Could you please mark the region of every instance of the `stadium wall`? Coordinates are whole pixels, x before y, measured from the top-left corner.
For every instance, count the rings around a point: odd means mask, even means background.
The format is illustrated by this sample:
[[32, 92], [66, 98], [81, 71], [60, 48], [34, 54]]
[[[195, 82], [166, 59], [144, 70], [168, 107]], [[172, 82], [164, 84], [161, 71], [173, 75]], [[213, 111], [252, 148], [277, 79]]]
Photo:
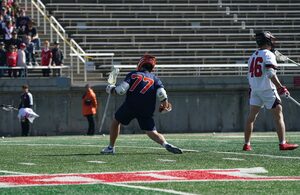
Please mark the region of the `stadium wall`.
[[[155, 119], [158, 130], [164, 133], [188, 133], [211, 132], [242, 132], [246, 117], [249, 110], [248, 101], [248, 86], [246, 78], [242, 77], [200, 77], [196, 78], [161, 78], [168, 92], [170, 101], [173, 105], [173, 112], [162, 115], [157, 112], [155, 114]], [[34, 109], [40, 116], [31, 127], [31, 135], [58, 135], [85, 134], [87, 127], [87, 120], [81, 115], [81, 98], [84, 92], [84, 86], [71, 86], [70, 80], [66, 78], [51, 78], [49, 79], [34, 78], [30, 79], [0, 79], [0, 104], [9, 104], [18, 105], [21, 92], [21, 86], [26, 83], [30, 85], [30, 90], [34, 97]], [[16, 112], [8, 112], [0, 110], [0, 135], [5, 136], [9, 135], [14, 136], [19, 136], [21, 132], [19, 123]], [[283, 100], [285, 118], [287, 130], [300, 130], [300, 108], [287, 100]], [[255, 126], [255, 130], [260, 131], [270, 131], [274, 130], [273, 120], [269, 111], [262, 109]], [[107, 96], [105, 92], [105, 85], [94, 85], [94, 90], [100, 103], [100, 110], [96, 116], [97, 128], [98, 129]], [[125, 98], [115, 95], [111, 100], [103, 132], [108, 133], [108, 127], [115, 111]], [[288, 86], [293, 97], [300, 100], [300, 88], [294, 85], [294, 77], [280, 77], [284, 84]], [[133, 121], [129, 126], [122, 127], [122, 133], [143, 133], [139, 129], [137, 122]]]

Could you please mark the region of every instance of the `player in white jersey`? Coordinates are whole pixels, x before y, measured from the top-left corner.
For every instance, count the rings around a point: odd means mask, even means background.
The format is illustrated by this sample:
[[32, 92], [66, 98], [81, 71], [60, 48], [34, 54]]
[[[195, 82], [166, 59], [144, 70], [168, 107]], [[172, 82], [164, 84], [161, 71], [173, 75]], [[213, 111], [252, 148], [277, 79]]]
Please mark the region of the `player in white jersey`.
[[291, 144], [286, 142], [285, 135], [285, 125], [283, 116], [280, 96], [284, 96], [289, 95], [287, 88], [281, 84], [276, 74], [277, 66], [276, 57], [272, 51], [274, 50], [275, 37], [268, 31], [256, 33], [255, 39], [259, 49], [252, 54], [248, 61], [248, 79], [250, 86], [250, 112], [248, 116], [246, 124], [244, 133], [245, 143], [242, 150], [249, 151], [253, 149], [250, 144], [250, 140], [253, 129], [254, 123], [259, 112], [262, 107], [264, 106], [271, 111], [275, 120], [279, 142], [279, 150], [292, 150], [297, 148], [299, 146], [296, 144]]

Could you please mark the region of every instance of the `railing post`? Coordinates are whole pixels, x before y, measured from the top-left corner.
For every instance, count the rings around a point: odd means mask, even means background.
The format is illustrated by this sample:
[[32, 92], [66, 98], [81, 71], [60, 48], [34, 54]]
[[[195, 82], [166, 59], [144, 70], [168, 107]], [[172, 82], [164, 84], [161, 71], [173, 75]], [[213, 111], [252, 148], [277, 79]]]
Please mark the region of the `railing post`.
[[63, 35], [65, 39], [65, 40], [63, 40], [64, 54], [65, 57], [68, 57], [66, 55], [66, 33], [64, 31]]
[[[70, 61], [71, 65], [70, 63], [71, 71], [71, 83], [73, 86], [73, 56], [70, 56]], [[71, 46], [72, 48], [72, 42], [71, 44], [70, 51], [72, 52]]]
[[[58, 23], [56, 23], [56, 27], [58, 30], [59, 32], [60, 30]], [[57, 35], [56, 39], [58, 42], [59, 38], [59, 35], [60, 34], [56, 33]]]
[[[29, 1], [25, 0], [25, 11], [27, 11], [28, 7], [28, 2]], [[22, 0], [19, 1], [21, 2]]]
[[44, 8], [44, 15], [45, 13], [44, 18], [44, 35], [48, 34], [47, 33], [46, 24], [46, 8]]
[[[86, 64], [84, 64], [84, 82], [87, 82], [87, 75]], [[85, 62], [87, 62], [87, 58], [85, 56]]]
[[37, 24], [39, 28], [40, 26], [40, 13], [41, 12], [37, 11]]
[[50, 17], [50, 42], [53, 43], [53, 31], [52, 24], [53, 26], [52, 21], [52, 17]]
[[[77, 60], [77, 74], [80, 74], [80, 68], [79, 55], [78, 55]], [[80, 54], [79, 51], [78, 46], [76, 52], [77, 50], [77, 54], [79, 54]]]
[[[32, 20], [34, 17], [34, 12], [33, 7], [33, 3], [31, 3], [31, 14]], [[32, 0], [32, 1], [33, 1], [34, 0]]]

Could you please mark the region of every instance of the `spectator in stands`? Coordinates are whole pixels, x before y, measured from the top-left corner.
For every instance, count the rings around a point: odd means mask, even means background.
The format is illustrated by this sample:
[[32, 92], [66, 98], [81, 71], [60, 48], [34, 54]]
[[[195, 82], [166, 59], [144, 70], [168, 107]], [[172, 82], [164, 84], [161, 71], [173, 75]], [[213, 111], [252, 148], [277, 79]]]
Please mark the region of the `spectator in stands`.
[[2, 7], [1, 10], [1, 14], [3, 17], [3, 19], [5, 22], [9, 20], [10, 18], [11, 20], [11, 16], [10, 16], [7, 11], [7, 7]]
[[[6, 54], [7, 64], [9, 67], [16, 67], [17, 65], [17, 59], [18, 55], [14, 46], [12, 45], [9, 46], [9, 50]], [[12, 73], [13, 73], [13, 77], [17, 77], [17, 70], [15, 69], [9, 69], [8, 72], [8, 76], [11, 77], [12, 77]]]
[[38, 36], [37, 29], [33, 26], [34, 24], [35, 23], [31, 20], [29, 20], [27, 27], [25, 31], [26, 35], [27, 35], [31, 36], [31, 40], [35, 45], [35, 49], [40, 50], [40, 40]]
[[[54, 46], [52, 50], [52, 65], [55, 66], [62, 66], [63, 64], [63, 60], [64, 58], [62, 50], [59, 47], [59, 43], [57, 40], [55, 43], [54, 41]], [[60, 70], [53, 70], [53, 76], [57, 76], [56, 75], [57, 72], [59, 77], [60, 75]]]
[[3, 38], [6, 44], [7, 40], [8, 41], [12, 38], [12, 34], [14, 30], [14, 28], [13, 24], [11, 20], [7, 21], [6, 20], [5, 26], [3, 30], [3, 36], [4, 36]]
[[[21, 100], [19, 105], [19, 109], [24, 108], [32, 108], [33, 106], [33, 97], [31, 93], [30, 94], [28, 85], [24, 85], [22, 86], [23, 94], [21, 96]], [[21, 120], [22, 136], [28, 136], [29, 134], [30, 127], [29, 124], [29, 120], [26, 118], [22, 118]]]
[[15, 0], [12, 4], [11, 11], [12, 16], [16, 21], [16, 19], [19, 15], [20, 9], [19, 3], [16, 1]]
[[[44, 44], [44, 48], [42, 49], [41, 56], [41, 64], [42, 66], [46, 66], [50, 67], [52, 59], [52, 53], [50, 49], [50, 45], [49, 41], [45, 41]], [[42, 72], [44, 77], [49, 77], [50, 75], [50, 69], [43, 69]]]
[[18, 35], [16, 31], [13, 31], [12, 34], [12, 38], [6, 41], [6, 48], [7, 50], [10, 45], [14, 45], [16, 48], [20, 48], [20, 44], [23, 42], [18, 38]]
[[[0, 42], [0, 66], [7, 66], [6, 61], [6, 52], [4, 42]], [[4, 69], [0, 69], [0, 77], [1, 77], [3, 76], [5, 71]]]
[[20, 69], [19, 72], [19, 77], [25, 77], [27, 76], [26, 65], [26, 55], [25, 53], [26, 45], [25, 43], [21, 43], [20, 45], [20, 49], [18, 49], [18, 55], [17, 62], [17, 66], [20, 67], [24, 68], [25, 69]]
[[94, 116], [96, 114], [97, 110], [97, 101], [96, 96], [93, 90], [88, 83], [85, 87], [86, 87], [86, 91], [83, 96], [82, 99], [82, 114], [87, 118], [88, 122], [88, 130], [87, 135], [94, 135], [95, 131], [95, 127]]
[[26, 36], [25, 42], [26, 46], [26, 51], [25, 49], [26, 55], [26, 57], [27, 65], [31, 66], [32, 65], [36, 65], [35, 52], [35, 46], [33, 42], [31, 42], [31, 36]]
[[22, 29], [26, 30], [24, 29], [28, 28], [28, 24], [30, 20], [30, 17], [26, 15], [26, 13], [24, 9], [21, 9], [19, 15], [16, 20], [16, 28], [18, 29]]

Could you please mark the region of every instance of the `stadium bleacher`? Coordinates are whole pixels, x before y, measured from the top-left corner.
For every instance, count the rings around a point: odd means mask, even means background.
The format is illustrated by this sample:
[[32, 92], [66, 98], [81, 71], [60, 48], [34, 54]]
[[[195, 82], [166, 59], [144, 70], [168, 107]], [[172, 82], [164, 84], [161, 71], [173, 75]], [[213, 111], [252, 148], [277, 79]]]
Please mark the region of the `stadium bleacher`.
[[[300, 24], [299, 20], [300, 16], [300, 1], [291, 1], [275, 0], [271, 3], [257, 0], [240, 0], [236, 1], [226, 0], [205, 0], [201, 1], [191, 0], [108, 0], [101, 1], [93, 0], [81, 2], [70, 0], [62, 2], [58, 0], [43, 0], [48, 11], [55, 16], [68, 33], [70, 37], [75, 39], [86, 52], [115, 52], [114, 63], [118, 65], [135, 65], [140, 56], [147, 52], [157, 56], [160, 65], [178, 65], [183, 64], [187, 65], [220, 64], [241, 64], [246, 63], [248, 57], [256, 47], [253, 36], [256, 31], [269, 30], [279, 38], [277, 43], [278, 49], [296, 61], [300, 60], [299, 52]], [[101, 73], [101, 67], [110, 66], [111, 58], [93, 58]]]

